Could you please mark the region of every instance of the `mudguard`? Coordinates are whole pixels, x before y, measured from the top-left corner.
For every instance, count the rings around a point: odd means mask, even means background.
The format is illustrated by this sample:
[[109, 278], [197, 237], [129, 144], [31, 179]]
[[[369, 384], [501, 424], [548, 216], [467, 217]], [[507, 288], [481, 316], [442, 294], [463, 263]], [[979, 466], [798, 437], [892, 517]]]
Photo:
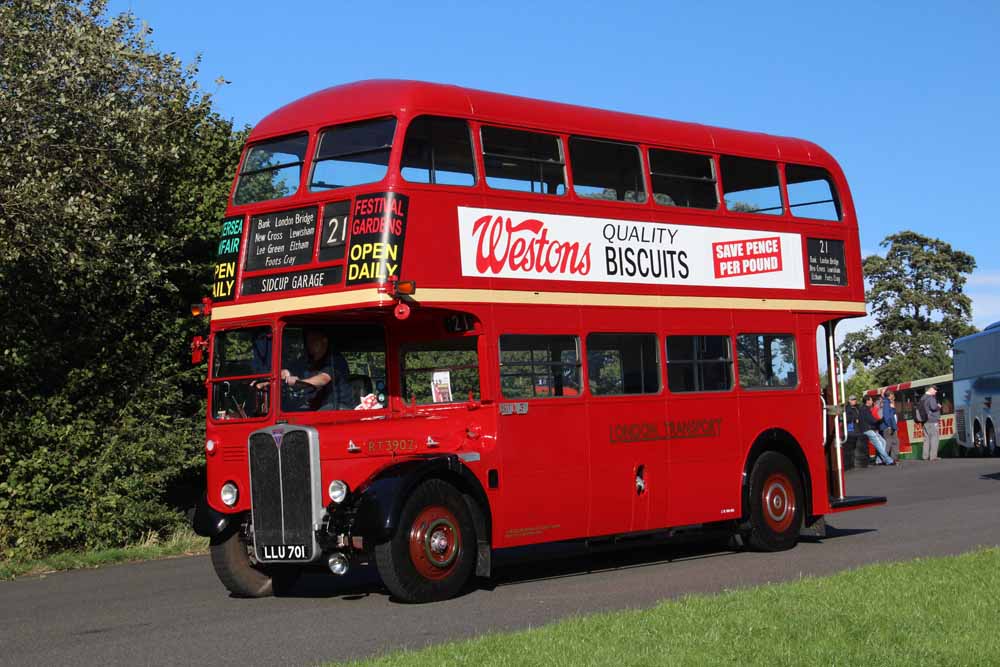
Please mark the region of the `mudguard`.
[[[352, 533], [363, 537], [366, 543], [379, 543], [391, 539], [397, 527], [404, 503], [419, 483], [431, 477], [458, 477], [463, 483], [463, 492], [473, 496], [480, 507], [489, 508], [485, 494], [479, 481], [455, 454], [440, 455], [407, 460], [383, 469], [357, 491], [357, 508]], [[484, 517], [482, 511], [472, 511], [478, 535], [488, 541], [489, 537], [488, 517]]]
[[211, 538], [223, 532], [229, 524], [230, 516], [217, 511], [209, 506], [207, 502], [207, 498], [204, 495], [196, 507], [192, 520], [192, 528], [197, 535]]

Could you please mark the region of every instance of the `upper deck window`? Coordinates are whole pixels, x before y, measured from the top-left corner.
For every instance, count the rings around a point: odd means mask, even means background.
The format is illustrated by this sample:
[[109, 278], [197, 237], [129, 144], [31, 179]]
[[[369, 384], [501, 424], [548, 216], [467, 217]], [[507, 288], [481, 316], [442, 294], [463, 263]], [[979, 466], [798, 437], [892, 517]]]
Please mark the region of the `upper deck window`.
[[716, 209], [718, 205], [714, 164], [711, 157], [683, 152], [657, 149], [649, 149], [649, 159], [654, 202], [662, 205], [710, 209]]
[[824, 168], [791, 164], [786, 164], [785, 171], [789, 203], [789, 208], [794, 216], [814, 219], [836, 221], [841, 219], [841, 208], [832, 179]]
[[646, 201], [646, 196], [643, 171], [638, 147], [634, 145], [601, 140], [572, 137], [569, 143], [570, 159], [573, 176], [573, 189], [576, 194], [586, 198], [641, 203]]
[[487, 184], [492, 188], [555, 195], [565, 194], [565, 169], [559, 137], [551, 135], [496, 127], [484, 126], [481, 130], [483, 153]]
[[784, 213], [777, 165], [774, 161], [727, 156], [722, 156], [720, 160], [724, 197], [727, 209], [734, 212], [780, 215]]
[[408, 127], [404, 144], [401, 167], [401, 176], [409, 182], [449, 185], [469, 186], [475, 184], [475, 172], [470, 132], [465, 120], [431, 116], [422, 116], [413, 120]]
[[267, 141], [250, 147], [243, 162], [233, 200], [234, 205], [240, 205], [286, 197], [295, 193], [298, 188], [308, 142], [308, 135], [303, 134]]
[[321, 191], [380, 181], [386, 176], [396, 123], [395, 118], [383, 118], [337, 126], [323, 131], [319, 139], [309, 191]]

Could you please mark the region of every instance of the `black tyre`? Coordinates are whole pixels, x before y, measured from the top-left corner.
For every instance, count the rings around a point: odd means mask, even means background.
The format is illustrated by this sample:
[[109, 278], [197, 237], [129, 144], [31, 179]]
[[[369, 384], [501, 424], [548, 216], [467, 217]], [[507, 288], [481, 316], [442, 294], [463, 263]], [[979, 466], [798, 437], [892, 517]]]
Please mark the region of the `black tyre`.
[[986, 441], [986, 450], [990, 456], [1000, 456], [1000, 450], [998, 450], [996, 436], [994, 427], [991, 423], [988, 427]]
[[243, 540], [238, 527], [231, 527], [211, 540], [210, 545], [211, 560], [216, 573], [222, 583], [234, 596], [250, 598], [267, 597], [285, 592], [293, 586], [299, 575], [298, 569], [294, 566], [270, 566], [266, 568], [254, 562], [251, 557], [249, 545]]
[[750, 476], [749, 504], [750, 520], [749, 546], [755, 550], [772, 552], [789, 549], [795, 546], [799, 538], [804, 508], [804, 496], [800, 474], [790, 460], [782, 454], [769, 451], [761, 455], [755, 463]]
[[475, 565], [476, 539], [473, 521], [462, 495], [451, 485], [440, 480], [433, 479], [420, 484], [408, 498], [402, 510], [399, 523], [392, 539], [376, 546], [375, 552], [377, 569], [384, 584], [395, 597], [404, 602], [427, 602], [447, 599], [459, 593], [468, 581]]

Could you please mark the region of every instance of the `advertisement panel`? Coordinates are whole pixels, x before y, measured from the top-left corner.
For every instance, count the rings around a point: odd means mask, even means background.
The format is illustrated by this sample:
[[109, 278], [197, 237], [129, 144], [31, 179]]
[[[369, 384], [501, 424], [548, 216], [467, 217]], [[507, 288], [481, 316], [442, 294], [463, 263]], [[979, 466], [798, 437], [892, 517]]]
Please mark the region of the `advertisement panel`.
[[458, 207], [462, 272], [463, 276], [703, 286], [804, 289], [804, 279], [801, 235], [791, 233], [632, 221], [476, 208]]

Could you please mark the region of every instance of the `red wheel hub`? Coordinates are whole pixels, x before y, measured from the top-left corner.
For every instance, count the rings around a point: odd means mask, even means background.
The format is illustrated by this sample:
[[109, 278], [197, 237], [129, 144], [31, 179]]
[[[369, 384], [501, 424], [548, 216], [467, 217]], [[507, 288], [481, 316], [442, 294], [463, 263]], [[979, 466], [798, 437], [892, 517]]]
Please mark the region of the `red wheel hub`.
[[418, 573], [427, 579], [438, 580], [446, 578], [454, 569], [461, 546], [461, 536], [458, 526], [458, 520], [448, 508], [441, 506], [431, 506], [422, 510], [414, 520], [409, 533], [409, 551], [410, 557]]
[[797, 508], [797, 501], [793, 485], [788, 476], [783, 473], [773, 473], [766, 480], [763, 486], [762, 497], [762, 506], [764, 519], [769, 528], [777, 533], [783, 533], [789, 530], [795, 517]]

